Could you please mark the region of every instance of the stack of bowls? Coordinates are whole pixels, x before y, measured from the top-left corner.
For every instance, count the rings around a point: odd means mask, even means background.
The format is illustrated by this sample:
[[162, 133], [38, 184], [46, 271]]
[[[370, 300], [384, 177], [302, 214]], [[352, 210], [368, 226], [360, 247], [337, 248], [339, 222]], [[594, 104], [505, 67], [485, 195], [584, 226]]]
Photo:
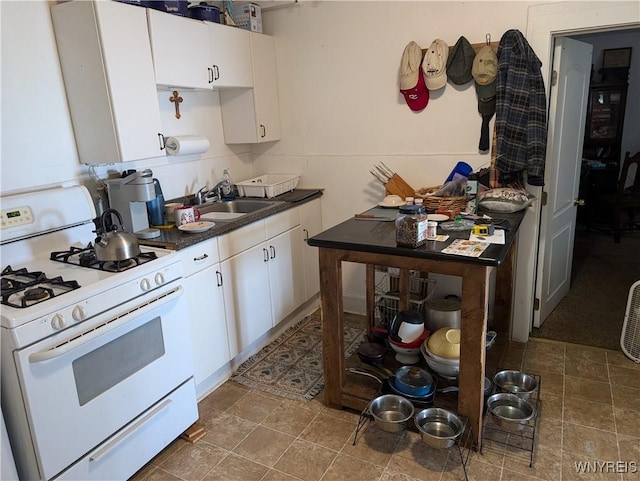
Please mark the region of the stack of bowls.
[[421, 352], [428, 366], [435, 372], [441, 376], [450, 379], [458, 378], [459, 370], [460, 340], [460, 330], [456, 328], [445, 327], [437, 330], [422, 343]]
[[396, 353], [395, 357], [397, 361], [403, 364], [414, 364], [418, 362], [420, 357], [421, 345], [426, 341], [430, 331], [424, 330], [420, 336], [410, 342], [397, 342], [389, 337], [388, 340], [390, 346]]

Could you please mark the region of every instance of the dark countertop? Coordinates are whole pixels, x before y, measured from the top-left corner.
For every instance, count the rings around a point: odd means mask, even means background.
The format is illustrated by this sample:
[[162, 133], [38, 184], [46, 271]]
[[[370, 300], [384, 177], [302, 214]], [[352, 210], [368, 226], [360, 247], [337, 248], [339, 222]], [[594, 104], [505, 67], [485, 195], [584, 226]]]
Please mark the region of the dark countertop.
[[[442, 253], [441, 251], [457, 238], [468, 239], [470, 230], [445, 232], [438, 226], [438, 234], [449, 234], [449, 239], [443, 242], [429, 241], [417, 248], [404, 247], [396, 245], [395, 228], [395, 222], [391, 222], [349, 219], [309, 239], [308, 244], [312, 246], [353, 251], [458, 262], [497, 266], [503, 262], [515, 238], [516, 233], [525, 214], [526, 210], [515, 213], [506, 213], [486, 212], [495, 222], [503, 219], [508, 220], [509, 229], [505, 231], [505, 245], [491, 244], [478, 258]], [[395, 217], [398, 210], [376, 207], [366, 212], [379, 216]]]
[[159, 247], [172, 250], [179, 250], [224, 234], [261, 219], [292, 208], [320, 197], [324, 194], [321, 189], [295, 189], [295, 190], [270, 199], [250, 198], [252, 200], [277, 201], [281, 202], [266, 210], [250, 213], [229, 222], [216, 222], [213, 228], [201, 233], [188, 233], [181, 231], [174, 226], [169, 229], [160, 229], [160, 236], [152, 239], [139, 239], [139, 243], [146, 246]]

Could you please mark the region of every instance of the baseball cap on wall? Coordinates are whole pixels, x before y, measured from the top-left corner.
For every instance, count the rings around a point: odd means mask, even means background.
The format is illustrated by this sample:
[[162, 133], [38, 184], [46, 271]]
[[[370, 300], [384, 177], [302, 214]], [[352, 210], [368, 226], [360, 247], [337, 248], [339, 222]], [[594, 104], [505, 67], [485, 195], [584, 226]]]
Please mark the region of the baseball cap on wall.
[[473, 61], [476, 55], [472, 46], [464, 36], [461, 36], [456, 43], [451, 52], [447, 60], [446, 71], [448, 79], [453, 83], [457, 85], [463, 85], [473, 80], [472, 71]]
[[421, 66], [422, 60], [422, 50], [416, 42], [412, 41], [407, 44], [404, 50], [401, 61], [400, 72], [400, 91], [403, 95], [407, 104], [412, 111], [419, 111], [424, 109], [428, 103], [429, 99], [429, 92], [426, 86]]
[[445, 86], [447, 79], [446, 69], [449, 50], [447, 45], [442, 39], [436, 39], [430, 45], [425, 54], [422, 64], [422, 68], [424, 75], [426, 85], [429, 90], [436, 90]]
[[496, 54], [491, 46], [487, 45], [480, 49], [474, 58], [472, 66], [472, 75], [475, 82], [476, 91], [479, 98], [489, 98], [496, 95], [496, 88], [495, 83], [498, 67], [498, 60]]

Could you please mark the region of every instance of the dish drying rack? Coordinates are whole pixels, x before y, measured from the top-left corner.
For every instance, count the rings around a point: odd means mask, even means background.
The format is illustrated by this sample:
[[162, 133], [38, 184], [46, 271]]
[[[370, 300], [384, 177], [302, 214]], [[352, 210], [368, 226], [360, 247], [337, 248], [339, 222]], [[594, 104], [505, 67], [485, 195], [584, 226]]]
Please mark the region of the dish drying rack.
[[[375, 309], [373, 326], [374, 330], [386, 332], [388, 325], [399, 311], [399, 306], [400, 278], [399, 269], [380, 266], [375, 266], [376, 279], [375, 290]], [[432, 298], [436, 284], [435, 280], [422, 277], [425, 274], [418, 271], [410, 271], [409, 282], [409, 306], [410, 310], [418, 314], [424, 319], [425, 315], [425, 304]]]
[[[481, 454], [487, 440], [510, 447], [525, 451], [529, 451], [529, 467], [532, 468], [534, 463], [534, 458], [537, 439], [538, 420], [540, 415], [541, 400], [540, 396], [541, 378], [539, 375], [528, 373], [536, 380], [537, 385], [536, 389], [528, 400], [534, 406], [535, 412], [535, 416], [524, 424], [522, 429], [518, 431], [503, 429], [493, 422], [493, 417], [488, 405], [486, 406], [483, 421], [482, 437], [483, 442], [480, 450]], [[496, 372], [503, 370], [499, 369]]]

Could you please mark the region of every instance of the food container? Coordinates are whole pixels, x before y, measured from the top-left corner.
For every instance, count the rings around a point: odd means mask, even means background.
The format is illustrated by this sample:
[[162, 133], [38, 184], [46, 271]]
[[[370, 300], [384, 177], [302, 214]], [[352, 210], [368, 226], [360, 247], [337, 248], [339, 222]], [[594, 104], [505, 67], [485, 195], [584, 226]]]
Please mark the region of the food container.
[[412, 418], [414, 414], [414, 408], [412, 403], [404, 397], [393, 394], [386, 394], [377, 397], [370, 402], [368, 409], [369, 412], [382, 430], [389, 432], [401, 432], [406, 429], [408, 420]]
[[148, 7], [169, 13], [178, 15], [183, 16], [187, 16], [188, 12], [188, 0], [173, 0], [159, 1], [151, 0], [147, 2]]
[[221, 12], [219, 8], [215, 6], [207, 4], [206, 2], [201, 2], [197, 5], [190, 5], [188, 9], [188, 13], [189, 17], [201, 20], [208, 21], [216, 23], [220, 23], [220, 16]]
[[498, 390], [502, 392], [514, 394], [524, 399], [529, 399], [530, 397], [537, 388], [537, 381], [533, 376], [516, 370], [504, 370], [497, 373], [494, 377], [493, 381]]
[[267, 174], [236, 183], [240, 197], [264, 197], [271, 198], [284, 193], [294, 190], [300, 179], [300, 175], [284, 174]]
[[514, 394], [508, 393], [500, 393], [490, 396], [487, 400], [487, 404], [495, 424], [504, 430], [514, 432], [522, 430], [527, 425], [529, 420], [533, 419], [536, 415], [534, 407], [525, 399], [523, 399]]
[[462, 434], [464, 427], [462, 420], [454, 413], [445, 409], [439, 408], [428, 408], [420, 411], [415, 415], [414, 420], [416, 426], [420, 433], [422, 441], [430, 447], [437, 449], [448, 449], [453, 445], [458, 437]]
[[395, 223], [396, 241], [397, 245], [415, 248], [426, 243], [427, 239], [427, 223], [428, 225], [427, 215], [424, 207], [415, 205], [406, 205], [399, 208]]
[[258, 4], [252, 3], [247, 3], [235, 6], [234, 7], [234, 21], [237, 27], [259, 33], [263, 33], [262, 19], [261, 12], [261, 8]]

